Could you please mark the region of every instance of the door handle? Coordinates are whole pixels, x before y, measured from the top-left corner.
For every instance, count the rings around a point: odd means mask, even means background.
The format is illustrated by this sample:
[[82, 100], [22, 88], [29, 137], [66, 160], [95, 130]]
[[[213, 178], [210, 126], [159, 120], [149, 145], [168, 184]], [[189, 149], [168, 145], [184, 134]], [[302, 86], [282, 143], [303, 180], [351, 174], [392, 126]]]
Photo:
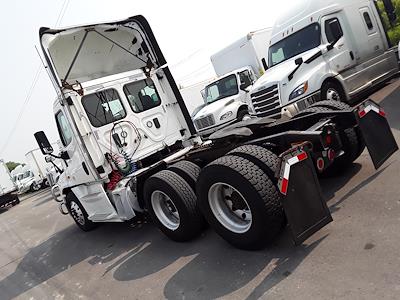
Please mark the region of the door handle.
[[87, 167], [85, 162], [82, 162], [82, 166], [86, 174], [89, 175], [89, 171]]

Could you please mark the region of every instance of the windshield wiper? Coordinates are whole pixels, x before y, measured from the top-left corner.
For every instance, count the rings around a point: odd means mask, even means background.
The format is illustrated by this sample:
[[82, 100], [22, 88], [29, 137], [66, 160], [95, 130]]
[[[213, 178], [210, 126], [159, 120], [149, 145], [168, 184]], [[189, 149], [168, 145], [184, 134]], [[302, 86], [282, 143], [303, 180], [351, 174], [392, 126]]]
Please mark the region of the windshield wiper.
[[303, 59], [301, 57], [297, 59], [296, 58], [295, 63], [298, 66], [288, 75], [288, 79], [290, 82], [293, 78], [295, 73], [296, 73], [303, 63]]

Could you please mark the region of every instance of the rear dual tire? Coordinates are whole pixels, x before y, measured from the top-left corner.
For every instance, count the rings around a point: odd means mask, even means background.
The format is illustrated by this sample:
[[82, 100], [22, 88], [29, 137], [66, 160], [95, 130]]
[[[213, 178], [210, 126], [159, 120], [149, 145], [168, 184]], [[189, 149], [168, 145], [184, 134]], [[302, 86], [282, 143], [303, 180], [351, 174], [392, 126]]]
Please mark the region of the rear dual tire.
[[[335, 175], [347, 168], [361, 155], [365, 148], [365, 143], [362, 136], [360, 129], [357, 127], [353, 128], [348, 128], [340, 132], [339, 133], [343, 146], [344, 154], [337, 158], [332, 165], [325, 171], [324, 175], [328, 176]], [[315, 109], [327, 111], [327, 110], [334, 111], [350, 110], [353, 108], [351, 106], [345, 103], [338, 101], [326, 100], [315, 103], [309, 109]]]
[[[144, 198], [151, 218], [157, 227], [167, 236], [171, 239], [178, 242], [183, 242], [188, 241], [198, 236], [204, 228], [205, 222], [198, 207], [197, 198], [194, 190], [191, 185], [190, 181], [195, 179], [198, 169], [188, 162], [172, 166], [169, 170], [164, 170], [159, 172], [147, 179], [144, 188]], [[183, 176], [176, 174], [180, 172]], [[187, 181], [182, 177], [186, 177]]]
[[247, 250], [254, 250], [261, 249], [274, 240], [282, 228], [285, 222], [284, 214], [281, 203], [281, 196], [275, 184], [263, 169], [269, 169], [269, 165], [275, 165], [275, 155], [259, 146], [243, 146], [233, 151], [228, 155], [218, 159], [204, 168], [201, 173], [197, 185], [197, 189], [199, 204], [204, 216], [213, 229], [223, 238], [235, 247]]

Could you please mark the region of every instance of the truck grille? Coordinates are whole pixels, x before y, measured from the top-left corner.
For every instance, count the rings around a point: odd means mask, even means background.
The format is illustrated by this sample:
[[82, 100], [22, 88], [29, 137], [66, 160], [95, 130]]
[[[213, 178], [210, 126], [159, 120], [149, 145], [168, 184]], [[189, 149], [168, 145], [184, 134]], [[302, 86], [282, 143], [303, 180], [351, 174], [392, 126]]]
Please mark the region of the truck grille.
[[201, 118], [194, 121], [195, 125], [198, 131], [199, 130], [215, 125], [215, 120], [213, 115], [208, 115], [206, 116]]
[[279, 89], [277, 84], [276, 84], [268, 88], [262, 90], [251, 95], [252, 102], [254, 107], [255, 111], [257, 117], [275, 117], [280, 115], [281, 111], [280, 102]]

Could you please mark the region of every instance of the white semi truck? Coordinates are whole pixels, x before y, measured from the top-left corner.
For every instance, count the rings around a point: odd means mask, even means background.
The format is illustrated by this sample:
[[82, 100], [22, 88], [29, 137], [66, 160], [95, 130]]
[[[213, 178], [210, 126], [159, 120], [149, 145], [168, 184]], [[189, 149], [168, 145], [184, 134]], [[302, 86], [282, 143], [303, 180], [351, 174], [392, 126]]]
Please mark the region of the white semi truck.
[[85, 231], [92, 230], [99, 222], [133, 222], [138, 218], [149, 215], [157, 227], [174, 241], [187, 241], [199, 235], [207, 222], [227, 241], [237, 247], [245, 249], [259, 249], [272, 241], [285, 225], [289, 224], [295, 242], [299, 243], [333, 220], [320, 191], [317, 174], [341, 170], [352, 163], [367, 145], [376, 168], [380, 167], [398, 148], [381, 107], [369, 100], [355, 109], [336, 101], [324, 101], [289, 120], [279, 122], [270, 120], [254, 119], [231, 125], [215, 133], [207, 141], [199, 138], [171, 72], [148, 23], [143, 16], [135, 16], [125, 20], [60, 29], [41, 28], [39, 34], [46, 65], [59, 96], [54, 104], [54, 114], [62, 145], [60, 154], [56, 155], [43, 130], [34, 134], [43, 154], [55, 157], [63, 162], [63, 170], [58, 181], [58, 192], [54, 194], [63, 214], [70, 214], [78, 226]]
[[314, 103], [320, 100], [335, 100], [347, 103], [398, 73], [396, 51], [390, 44], [378, 10], [376, 0], [304, 0], [293, 4], [284, 15], [280, 16], [274, 25], [268, 53], [267, 64], [268, 69], [253, 87], [251, 94], [252, 110], [254, 116], [279, 118], [283, 115], [290, 117]]
[[0, 159], [0, 208], [2, 208], [6, 207], [10, 205], [14, 205], [19, 203], [19, 199], [17, 193], [17, 187], [11, 176], [10, 172], [4, 161]]
[[255, 80], [264, 74], [263, 61], [266, 52], [267, 53], [272, 30], [268, 28], [252, 32], [211, 56], [211, 61], [218, 78], [207, 85], [202, 93], [204, 100], [204, 104], [196, 112], [193, 116], [193, 121], [198, 132], [202, 135], [208, 135], [234, 122], [249, 118], [249, 108], [250, 96], [249, 92]]

